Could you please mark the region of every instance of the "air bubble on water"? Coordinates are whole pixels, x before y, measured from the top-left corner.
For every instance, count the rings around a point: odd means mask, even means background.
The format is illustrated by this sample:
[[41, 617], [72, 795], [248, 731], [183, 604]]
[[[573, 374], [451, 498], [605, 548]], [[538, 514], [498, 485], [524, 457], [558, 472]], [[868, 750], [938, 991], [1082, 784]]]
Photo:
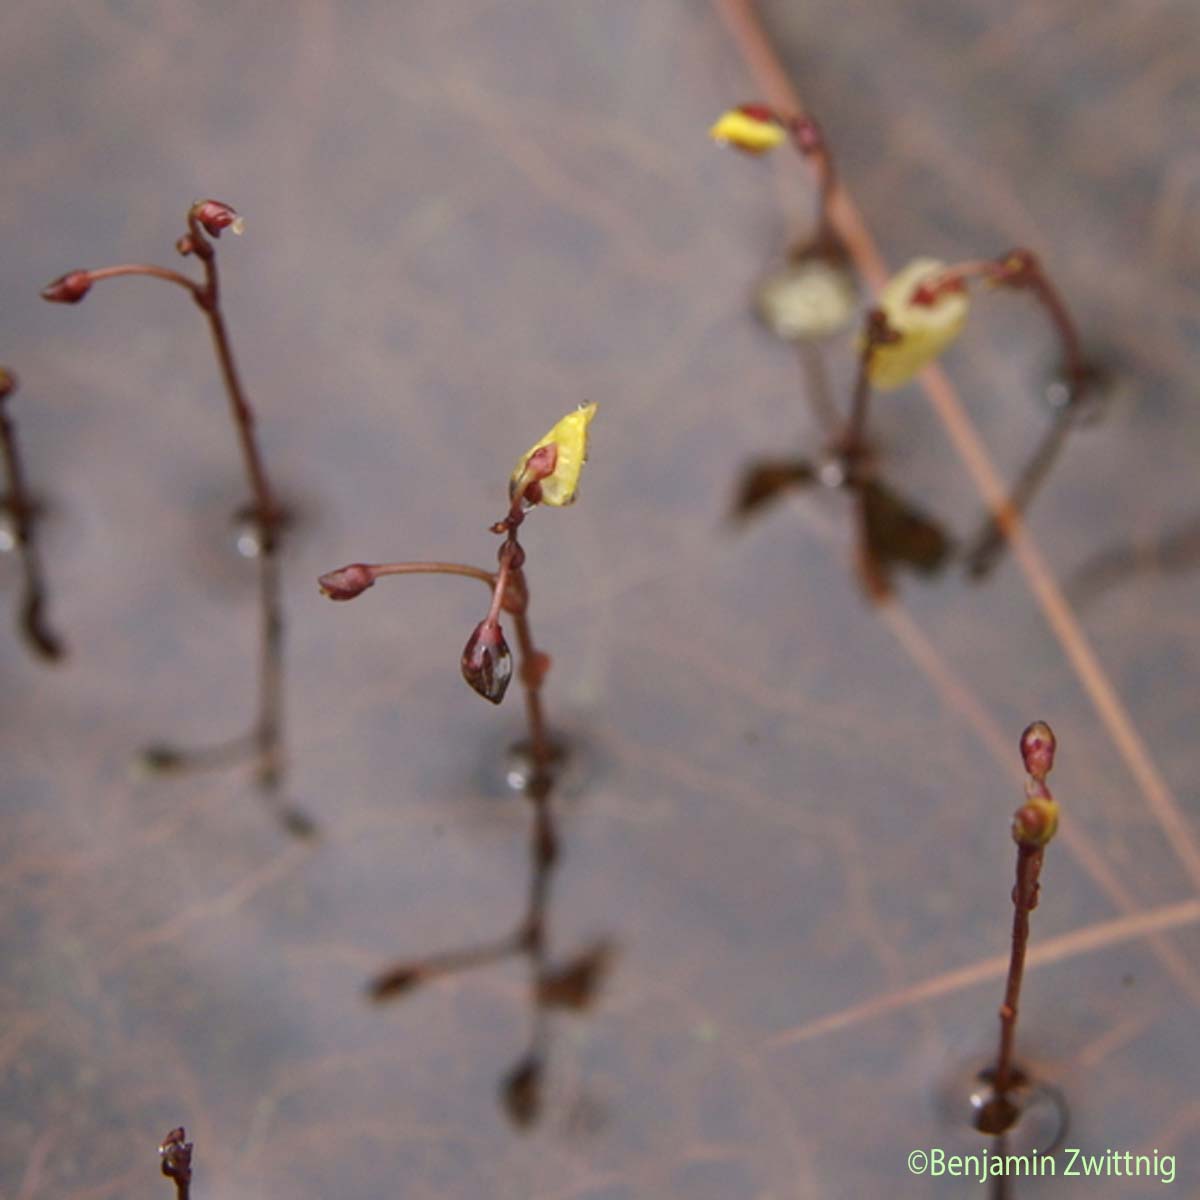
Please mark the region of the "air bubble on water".
[[1018, 1068], [1013, 1071], [1010, 1085], [1004, 1097], [999, 1097], [992, 1086], [993, 1068], [979, 1070], [977, 1059], [974, 1066], [962, 1070], [942, 1095], [940, 1105], [944, 1117], [957, 1132], [955, 1142], [969, 1145], [972, 1141], [985, 1146], [1003, 1138], [1004, 1152], [1013, 1154], [1050, 1153], [1060, 1146], [1067, 1130], [1068, 1112], [1063, 1093], [1051, 1084], [1041, 1081]]
[[236, 535], [236, 547], [239, 554], [248, 559], [257, 558], [261, 552], [261, 539], [257, 531], [249, 526], [239, 530]]

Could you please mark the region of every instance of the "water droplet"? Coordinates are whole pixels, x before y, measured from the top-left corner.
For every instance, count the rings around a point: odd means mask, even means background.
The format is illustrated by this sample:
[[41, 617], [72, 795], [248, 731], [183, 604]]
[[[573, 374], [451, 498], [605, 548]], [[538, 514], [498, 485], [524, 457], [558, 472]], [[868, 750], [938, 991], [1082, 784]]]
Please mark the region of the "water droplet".
[[1065, 1098], [1060, 1090], [1019, 1068], [1014, 1069], [1011, 1085], [1003, 1099], [997, 1095], [991, 1084], [992, 1068], [979, 1069], [977, 1060], [972, 1067], [961, 1069], [942, 1094], [940, 1107], [953, 1132], [954, 1141], [965, 1146], [987, 1145], [1002, 1137], [1006, 1154], [1051, 1153], [1060, 1145], [1067, 1129], [1068, 1113]]
[[1048, 380], [1043, 391], [1043, 399], [1048, 408], [1056, 415], [1070, 409], [1073, 422], [1078, 425], [1092, 425], [1102, 419], [1112, 404], [1124, 390], [1120, 374], [1105, 365], [1089, 364], [1083, 372], [1083, 385], [1081, 389], [1073, 386], [1071, 378], [1065, 370], [1059, 369]]
[[248, 526], [237, 531], [235, 545], [239, 554], [245, 558], [251, 559], [257, 558], [261, 553], [262, 546], [260, 534], [255, 528]]
[[[479, 778], [487, 795], [498, 797], [527, 794], [534, 775], [534, 767], [527, 739], [492, 743], [486, 747]], [[568, 737], [556, 732], [552, 736], [553, 757], [551, 766], [553, 795], [555, 799], [574, 799], [594, 783], [597, 772], [597, 760], [592, 748], [572, 732]]]
[[826, 488], [837, 489], [845, 486], [848, 478], [848, 470], [844, 459], [841, 455], [832, 453], [825, 456], [817, 465], [816, 475], [819, 483]]

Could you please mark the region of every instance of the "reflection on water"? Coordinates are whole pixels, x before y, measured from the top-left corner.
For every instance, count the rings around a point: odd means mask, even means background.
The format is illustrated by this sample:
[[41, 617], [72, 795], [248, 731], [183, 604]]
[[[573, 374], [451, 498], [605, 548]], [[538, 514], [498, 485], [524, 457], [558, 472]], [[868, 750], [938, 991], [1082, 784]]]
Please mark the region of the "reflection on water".
[[368, 993], [378, 1003], [404, 996], [426, 983], [514, 958], [525, 958], [529, 973], [530, 1033], [527, 1045], [501, 1080], [499, 1092], [503, 1109], [516, 1127], [527, 1128], [535, 1124], [542, 1113], [543, 1083], [550, 1048], [551, 1014], [555, 1011], [583, 1012], [591, 1007], [611, 969], [616, 944], [608, 938], [595, 939], [564, 959], [553, 959], [549, 947], [549, 913], [552, 879], [560, 858], [560, 842], [551, 804], [554, 776], [545, 776], [531, 780], [525, 789], [532, 813], [529, 864], [530, 877], [526, 909], [510, 933], [494, 941], [432, 953], [418, 959], [402, 960], [384, 969], [369, 982]]
[[243, 556], [256, 559], [259, 569], [259, 617], [258, 710], [248, 732], [213, 745], [187, 747], [165, 742], [153, 743], [141, 751], [142, 766], [155, 773], [170, 774], [212, 770], [248, 762], [254, 767], [254, 783], [264, 802], [286, 830], [297, 837], [313, 837], [317, 830], [310, 817], [281, 798], [285, 775], [283, 728], [284, 709], [283, 678], [284, 623], [280, 589], [280, 556], [283, 532], [288, 523], [286, 516], [279, 518], [270, 542], [263, 546], [262, 523], [251, 519], [252, 509], [239, 510], [238, 550]]
[[19, 556], [23, 578], [18, 624], [22, 637], [35, 655], [47, 661], [56, 661], [64, 655], [64, 643], [49, 625], [45, 616], [47, 601], [43, 570], [35, 538], [36, 522], [42, 514], [41, 507], [30, 494], [26, 481], [14, 424], [8, 412], [9, 401], [18, 386], [15, 374], [0, 366], [0, 456], [3, 460], [7, 489], [0, 501], [0, 508], [8, 522], [1, 532], [0, 551], [16, 550]]
[[[1025, 514], [1059, 458], [1071, 431], [1078, 426], [1092, 424], [1100, 419], [1110, 400], [1115, 375], [1106, 368], [1090, 367], [1082, 386], [1074, 386], [1061, 374], [1052, 380], [1046, 391], [1047, 402], [1052, 411], [1052, 419], [1033, 452], [1019, 473], [1006, 500], [1007, 508], [1021, 515]], [[995, 515], [989, 515], [965, 552], [967, 576], [977, 581], [985, 579], [1003, 557], [1009, 542]]]
[[758, 514], [791, 491], [802, 490], [816, 483], [850, 492], [855, 506], [857, 535], [856, 564], [864, 592], [875, 602], [883, 602], [894, 593], [894, 572], [900, 567], [929, 578], [940, 572], [951, 559], [952, 543], [940, 524], [866, 470], [847, 471], [832, 459], [819, 468], [805, 459], [779, 460], [757, 460], [745, 468], [736, 493], [732, 514], [740, 522]]
[[1200, 566], [1200, 516], [1196, 516], [1158, 538], [1145, 541], [1131, 541], [1099, 551], [1083, 563], [1071, 576], [1066, 589], [1069, 599], [1077, 606], [1083, 606], [1123, 583], [1139, 576], [1185, 574]]

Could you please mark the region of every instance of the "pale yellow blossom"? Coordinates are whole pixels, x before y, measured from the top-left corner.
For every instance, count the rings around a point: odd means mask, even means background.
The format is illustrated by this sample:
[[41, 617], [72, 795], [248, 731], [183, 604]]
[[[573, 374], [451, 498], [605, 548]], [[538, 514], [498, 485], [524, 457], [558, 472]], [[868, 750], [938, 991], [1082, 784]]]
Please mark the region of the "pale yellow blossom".
[[554, 444], [556, 451], [555, 464], [552, 473], [540, 480], [541, 491], [540, 502], [554, 506], [566, 506], [574, 501], [582, 468], [587, 459], [588, 429], [598, 406], [594, 403], [587, 403], [565, 416], [521, 457], [512, 475], [512, 487], [521, 487], [526, 465], [533, 454], [544, 446]]
[[751, 154], [761, 154], [782, 144], [787, 138], [787, 132], [774, 116], [761, 115], [756, 111], [748, 111], [744, 108], [734, 108], [724, 113], [710, 129], [709, 133], [714, 140], [725, 143]]
[[970, 303], [965, 289], [942, 290], [931, 303], [916, 303], [913, 297], [922, 284], [932, 282], [945, 270], [945, 264], [937, 260], [922, 258], [913, 261], [891, 278], [880, 294], [879, 305], [886, 317], [888, 326], [900, 336], [896, 342], [874, 346], [872, 351], [868, 371], [870, 382], [876, 389], [887, 390], [902, 386], [941, 354], [961, 333], [967, 318]]

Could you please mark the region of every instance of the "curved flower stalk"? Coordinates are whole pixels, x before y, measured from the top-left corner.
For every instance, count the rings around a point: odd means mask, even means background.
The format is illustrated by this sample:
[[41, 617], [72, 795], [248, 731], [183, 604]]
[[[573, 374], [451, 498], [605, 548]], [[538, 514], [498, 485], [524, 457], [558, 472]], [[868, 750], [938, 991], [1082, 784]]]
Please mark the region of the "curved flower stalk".
[[243, 220], [230, 205], [211, 199], [197, 200], [187, 212], [187, 230], [174, 244], [181, 256], [200, 260], [204, 277], [199, 281], [173, 269], [147, 264], [126, 264], [67, 272], [41, 290], [43, 298], [53, 303], [76, 304], [85, 298], [96, 283], [122, 277], [146, 277], [170, 283], [186, 291], [206, 318], [229, 404], [252, 502], [246, 511], [257, 533], [251, 549], [259, 564], [260, 651], [257, 714], [249, 733], [213, 747], [181, 748], [166, 744], [148, 747], [142, 756], [146, 766], [161, 771], [210, 768], [251, 757], [256, 765], [256, 780], [289, 831], [303, 836], [313, 831], [307, 816], [293, 809], [276, 805], [274, 799], [283, 779], [282, 711], [283, 620], [280, 587], [278, 552], [284, 517], [268, 475], [258, 439], [254, 413], [241, 382], [221, 304], [215, 241], [225, 229], [239, 235], [245, 229]]

